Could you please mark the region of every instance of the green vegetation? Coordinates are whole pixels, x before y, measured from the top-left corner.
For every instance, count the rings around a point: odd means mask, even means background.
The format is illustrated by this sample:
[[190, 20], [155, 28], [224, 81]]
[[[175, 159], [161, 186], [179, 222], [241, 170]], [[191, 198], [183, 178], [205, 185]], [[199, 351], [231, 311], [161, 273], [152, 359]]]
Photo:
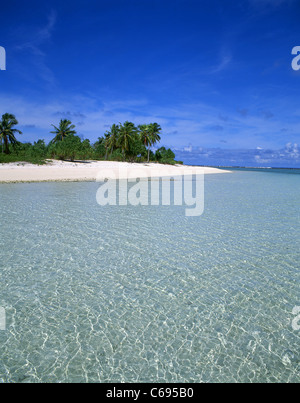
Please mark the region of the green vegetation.
[[60, 141], [62, 141], [67, 137], [71, 135], [75, 135], [76, 133], [75, 129], [75, 125], [72, 125], [72, 122], [68, 120], [64, 119], [66, 120], [61, 120], [59, 124], [59, 127], [54, 126], [56, 125], [52, 125], [55, 129], [55, 131], [51, 131], [50, 133], [55, 134], [55, 138], [50, 142], [52, 143], [56, 143]]
[[0, 122], [0, 136], [2, 148], [2, 153], [8, 154], [10, 153], [9, 144], [10, 143], [14, 147], [19, 144], [15, 137], [15, 133], [23, 134], [20, 130], [12, 128], [18, 124], [18, 122], [14, 115], [6, 113], [2, 117], [1, 121]]
[[58, 127], [53, 125], [54, 131], [49, 132], [55, 135], [52, 141], [47, 145], [44, 140], [39, 140], [33, 144], [29, 143], [21, 143], [16, 138], [15, 134], [22, 134], [21, 131], [14, 127], [19, 124], [14, 115], [9, 114], [5, 114], [0, 121], [0, 137], [2, 149], [0, 151], [0, 163], [16, 162], [21, 161], [37, 164], [43, 164], [48, 159], [56, 159], [73, 161], [78, 160], [103, 160], [137, 162], [156, 162], [166, 164], [171, 164], [182, 163], [174, 161], [175, 155], [171, 150], [164, 147], [157, 149], [155, 153], [150, 149], [161, 141], [160, 133], [162, 129], [157, 123], [145, 124], [137, 127], [131, 122], [126, 121], [124, 124], [113, 124], [109, 130], [92, 145], [88, 139], [84, 140], [77, 135], [75, 128], [71, 121], [65, 119], [60, 121]]

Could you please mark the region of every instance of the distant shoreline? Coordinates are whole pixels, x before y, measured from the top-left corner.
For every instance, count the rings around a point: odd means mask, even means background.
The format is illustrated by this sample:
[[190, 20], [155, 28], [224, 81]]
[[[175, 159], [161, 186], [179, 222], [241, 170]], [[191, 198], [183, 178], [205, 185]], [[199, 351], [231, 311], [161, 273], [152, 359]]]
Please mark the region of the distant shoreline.
[[[210, 166], [212, 167], [220, 169], [231, 169], [229, 170], [236, 169], [249, 169], [254, 170], [252, 169], [263, 170], [276, 170], [274, 169], [281, 170], [300, 170], [300, 167], [261, 167], [243, 166]], [[199, 167], [201, 166], [200, 164]]]
[[96, 181], [99, 175], [104, 172], [109, 175], [111, 175], [117, 179], [144, 177], [157, 177], [180, 176], [186, 174], [222, 174], [231, 172], [226, 170], [210, 167], [202, 167], [182, 165], [167, 165], [155, 163], [134, 163], [107, 161], [95, 161], [73, 162], [53, 160], [44, 165], [35, 165], [24, 162], [18, 162], [6, 164], [0, 164], [0, 184], [11, 183], [25, 183], [48, 182], [81, 182]]

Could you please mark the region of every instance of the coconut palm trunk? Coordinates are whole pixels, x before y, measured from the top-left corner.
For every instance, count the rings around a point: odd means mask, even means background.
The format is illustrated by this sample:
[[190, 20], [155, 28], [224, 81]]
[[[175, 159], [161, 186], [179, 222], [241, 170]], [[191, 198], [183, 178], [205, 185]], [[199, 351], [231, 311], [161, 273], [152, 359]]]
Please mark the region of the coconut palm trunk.
[[160, 133], [162, 129], [161, 128], [157, 123], [152, 123], [148, 125], [149, 140], [148, 159], [148, 163], [150, 159], [150, 146], [154, 146], [155, 144], [161, 140]]
[[119, 128], [119, 133], [117, 141], [122, 150], [123, 158], [124, 162], [126, 159], [126, 153], [129, 149], [130, 144], [137, 130], [133, 123], [126, 121], [122, 126], [121, 122]]
[[150, 152], [151, 142], [150, 129], [149, 125], [141, 125], [138, 127], [140, 131], [140, 137], [145, 147], [148, 148], [148, 156], [147, 160], [149, 164], [150, 158]]
[[5, 137], [4, 140], [4, 152], [5, 154], [9, 154], [9, 146], [7, 137]]
[[0, 121], [0, 134], [2, 149], [2, 153], [9, 154], [9, 152], [10, 154], [9, 143], [14, 147], [19, 144], [15, 136], [15, 133], [23, 134], [20, 130], [13, 128], [14, 126], [18, 124], [18, 122], [14, 115], [6, 113], [6, 114], [2, 115], [2, 119]]

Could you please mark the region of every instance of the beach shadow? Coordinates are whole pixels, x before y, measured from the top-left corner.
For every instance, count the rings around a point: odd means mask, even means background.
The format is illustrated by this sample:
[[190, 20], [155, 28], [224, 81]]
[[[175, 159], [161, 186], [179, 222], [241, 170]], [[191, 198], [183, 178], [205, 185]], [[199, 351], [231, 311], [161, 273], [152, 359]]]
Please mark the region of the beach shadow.
[[68, 160], [63, 160], [63, 162], [77, 163], [84, 164], [91, 164], [91, 161], [77, 160], [72, 160], [74, 161]]

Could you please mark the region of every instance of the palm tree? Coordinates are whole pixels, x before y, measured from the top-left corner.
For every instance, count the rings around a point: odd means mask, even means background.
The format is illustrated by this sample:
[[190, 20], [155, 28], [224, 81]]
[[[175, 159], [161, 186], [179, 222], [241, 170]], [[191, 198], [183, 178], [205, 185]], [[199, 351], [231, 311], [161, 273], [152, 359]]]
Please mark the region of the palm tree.
[[[158, 142], [161, 140], [160, 133], [162, 129], [161, 128], [159, 124], [155, 123], [152, 123], [148, 125], [148, 129], [150, 142], [150, 145], [153, 146]], [[149, 145], [148, 152], [148, 162], [149, 164], [150, 156], [150, 147]]]
[[148, 163], [150, 159], [150, 154], [151, 138], [150, 134], [149, 125], [143, 124], [144, 125], [139, 125], [138, 127], [140, 131], [140, 137], [142, 142], [145, 147], [148, 147]]
[[118, 125], [114, 124], [113, 124], [110, 130], [111, 131], [107, 133], [106, 145], [107, 151], [110, 150], [111, 152], [110, 156], [112, 156], [112, 154], [114, 150], [117, 146], [118, 142], [119, 130], [120, 130]]
[[52, 143], [55, 143], [61, 141], [65, 140], [63, 139], [70, 135], [75, 135], [76, 133], [75, 129], [75, 125], [72, 124], [72, 122], [66, 119], [62, 120], [61, 120], [59, 124], [59, 127], [52, 125], [55, 129], [55, 131], [53, 131], [49, 132], [56, 135], [54, 139], [50, 142]]
[[130, 142], [133, 140], [133, 136], [137, 133], [137, 130], [134, 124], [131, 122], [126, 121], [122, 126], [121, 122], [119, 128], [118, 147], [119, 145], [121, 147], [124, 160], [125, 160], [126, 151], [130, 150], [129, 149]]
[[107, 132], [103, 135], [105, 135], [104, 143], [105, 151], [105, 161], [107, 160], [108, 156], [109, 146], [108, 148], [108, 143], [110, 135], [110, 134], [111, 133]]
[[21, 130], [15, 129], [12, 127], [18, 124], [18, 122], [16, 118], [13, 114], [5, 113], [7, 114], [2, 115], [2, 119], [0, 122], [0, 135], [2, 146], [2, 153], [10, 154], [9, 146], [9, 142], [10, 143], [14, 146], [19, 144], [15, 136], [15, 133], [22, 134]]

